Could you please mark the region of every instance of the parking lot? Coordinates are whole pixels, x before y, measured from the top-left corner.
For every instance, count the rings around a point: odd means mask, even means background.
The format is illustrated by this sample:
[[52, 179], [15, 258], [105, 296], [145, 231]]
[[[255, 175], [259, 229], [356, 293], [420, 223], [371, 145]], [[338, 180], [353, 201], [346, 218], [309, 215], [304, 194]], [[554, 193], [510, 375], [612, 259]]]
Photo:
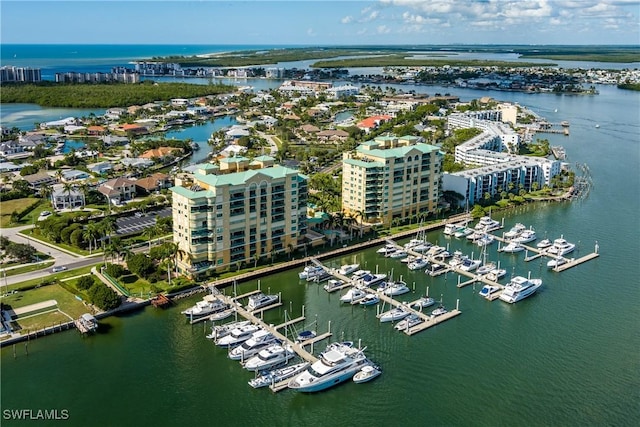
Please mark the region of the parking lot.
[[116, 234], [123, 235], [138, 233], [151, 226], [155, 225], [156, 221], [156, 217], [167, 217], [172, 215], [170, 206], [157, 211], [149, 212], [140, 217], [133, 215], [126, 217], [117, 218], [117, 229]]

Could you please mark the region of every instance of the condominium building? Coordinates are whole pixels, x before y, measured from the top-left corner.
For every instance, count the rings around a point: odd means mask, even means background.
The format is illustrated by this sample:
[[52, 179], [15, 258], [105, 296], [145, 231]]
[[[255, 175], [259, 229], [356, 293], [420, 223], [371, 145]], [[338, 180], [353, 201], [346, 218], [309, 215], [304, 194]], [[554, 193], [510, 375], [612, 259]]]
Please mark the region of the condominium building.
[[382, 136], [366, 142], [356, 148], [355, 152], [343, 153], [342, 207], [345, 212], [360, 215], [363, 221], [389, 223], [394, 219], [406, 218], [421, 213], [432, 213], [436, 211], [441, 191], [441, 172], [443, 155], [438, 147], [419, 142], [420, 138], [413, 136], [396, 137], [392, 136]]
[[179, 271], [196, 277], [209, 270], [222, 269], [292, 250], [302, 243], [306, 233], [307, 178], [296, 170], [274, 164], [274, 159], [268, 156], [259, 156], [252, 161], [243, 157], [222, 159], [219, 166], [208, 164], [198, 165], [193, 174], [182, 174], [176, 178], [176, 186], [171, 187], [174, 239], [180, 250], [187, 254], [178, 261]]
[[41, 69], [37, 68], [8, 66], [2, 66], [0, 69], [0, 82], [39, 82], [42, 80], [41, 73]]

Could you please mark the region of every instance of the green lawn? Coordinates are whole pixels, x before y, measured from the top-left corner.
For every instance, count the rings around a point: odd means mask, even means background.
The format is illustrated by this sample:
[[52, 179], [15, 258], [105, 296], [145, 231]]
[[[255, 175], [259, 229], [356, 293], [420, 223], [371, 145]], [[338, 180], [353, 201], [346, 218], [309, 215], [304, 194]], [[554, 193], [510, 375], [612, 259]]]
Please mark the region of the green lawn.
[[[49, 275], [43, 278], [38, 278], [10, 285], [6, 289], [10, 291], [13, 290], [19, 290], [35, 286], [42, 283], [46, 281], [55, 280], [59, 280], [63, 279], [82, 275], [90, 273], [92, 266], [88, 266], [79, 269], [75, 269], [70, 271], [65, 271]], [[94, 265], [101, 264], [98, 263]]]
[[[56, 261], [49, 261], [39, 264], [34, 264], [12, 269], [5, 272], [7, 277], [19, 274], [45, 269], [53, 265]], [[4, 278], [4, 271], [2, 275]]]
[[26, 224], [27, 222], [20, 224], [11, 224], [11, 214], [14, 212], [19, 212], [35, 204], [39, 203], [41, 199], [30, 197], [31, 198], [26, 198], [3, 201], [2, 206], [0, 217], [0, 227], [5, 228], [18, 226]]

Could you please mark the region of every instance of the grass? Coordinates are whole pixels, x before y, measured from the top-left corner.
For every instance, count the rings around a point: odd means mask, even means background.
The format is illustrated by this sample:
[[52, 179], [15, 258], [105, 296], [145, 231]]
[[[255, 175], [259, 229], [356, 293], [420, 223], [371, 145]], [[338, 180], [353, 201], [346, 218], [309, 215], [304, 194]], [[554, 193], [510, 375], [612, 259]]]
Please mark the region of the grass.
[[[62, 242], [58, 243], [51, 241], [41, 234], [39, 229], [30, 229], [19, 232], [20, 234], [36, 239], [40, 240], [46, 243], [66, 250], [73, 253], [80, 255], [91, 255], [88, 250], [81, 249], [71, 245]], [[95, 251], [91, 252], [95, 254]]]
[[56, 261], [48, 261], [43, 263], [37, 264], [32, 264], [21, 267], [16, 268], [6, 271], [6, 275], [7, 277], [19, 274], [45, 269], [53, 265]]
[[59, 272], [46, 277], [33, 279], [18, 283], [13, 284], [8, 286], [5, 290], [17, 290], [19, 291], [28, 288], [36, 286], [45, 282], [45, 281], [60, 280], [77, 276], [83, 275], [91, 272], [92, 267], [102, 263], [98, 263], [94, 265], [68, 271]]
[[[16, 325], [24, 332], [40, 330], [47, 327], [56, 326], [62, 323], [65, 323], [71, 320], [60, 311], [54, 311], [52, 312], [47, 312], [13, 322], [14, 329]], [[88, 311], [86, 308], [83, 314]]]
[[35, 204], [39, 203], [41, 199], [31, 197], [25, 198], [3, 201], [0, 216], [0, 227], [5, 228], [12, 226], [18, 226], [22, 224], [13, 224], [11, 221], [11, 214], [15, 212], [20, 212]]

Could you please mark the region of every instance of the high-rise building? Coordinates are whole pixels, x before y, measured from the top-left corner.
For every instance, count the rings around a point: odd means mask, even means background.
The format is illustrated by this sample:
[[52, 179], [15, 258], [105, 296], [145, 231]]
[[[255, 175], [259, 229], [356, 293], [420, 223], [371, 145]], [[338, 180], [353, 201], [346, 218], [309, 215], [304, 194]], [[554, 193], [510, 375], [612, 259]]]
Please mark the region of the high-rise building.
[[443, 155], [438, 147], [419, 142], [420, 138], [413, 136], [396, 137], [392, 136], [381, 136], [358, 146], [354, 152], [343, 153], [342, 207], [345, 212], [359, 216], [366, 222], [381, 222], [388, 225], [394, 219], [401, 219], [424, 213], [435, 213], [441, 193], [441, 172]]
[[223, 269], [269, 257], [279, 253], [289, 252], [302, 243], [306, 233], [307, 178], [296, 170], [274, 164], [274, 159], [268, 156], [259, 156], [252, 161], [243, 157], [234, 157], [221, 160], [219, 166], [208, 164], [199, 165], [192, 174], [183, 174], [176, 178], [176, 186], [172, 187], [173, 237], [183, 256], [179, 256], [178, 267], [183, 273], [193, 276], [199, 276], [210, 270]]
[[41, 69], [37, 68], [8, 66], [0, 67], [0, 82], [39, 82], [42, 80], [41, 75]]

